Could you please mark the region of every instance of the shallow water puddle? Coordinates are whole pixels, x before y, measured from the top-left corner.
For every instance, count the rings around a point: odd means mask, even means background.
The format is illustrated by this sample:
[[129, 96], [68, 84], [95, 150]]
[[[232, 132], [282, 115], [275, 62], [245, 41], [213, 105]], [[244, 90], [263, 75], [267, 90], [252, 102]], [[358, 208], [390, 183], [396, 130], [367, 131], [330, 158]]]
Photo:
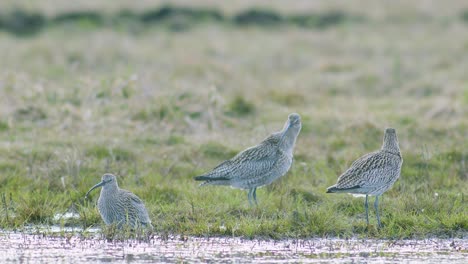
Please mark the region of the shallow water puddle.
[[[225, 237], [221, 238], [171, 237], [164, 239], [157, 237], [147, 242], [133, 240], [119, 241], [108, 241], [98, 238], [83, 238], [80, 234], [66, 233], [64, 237], [55, 237], [42, 234], [34, 234], [3, 232], [0, 237], [0, 263], [17, 262], [25, 263], [32, 262], [58, 263], [81, 262], [87, 263], [106, 262], [129, 263], [136, 262], [140, 263], [167, 262], [260, 262], [266, 263], [299, 262], [324, 262], [328, 261], [339, 262], [376, 262], [380, 263], [411, 262], [440, 263], [467, 263], [468, 257], [468, 239], [453, 239], [407, 240], [391, 241], [387, 240], [331, 239], [283, 240], [279, 241], [269, 240], [252, 240]], [[87, 230], [92, 232], [96, 230]]]

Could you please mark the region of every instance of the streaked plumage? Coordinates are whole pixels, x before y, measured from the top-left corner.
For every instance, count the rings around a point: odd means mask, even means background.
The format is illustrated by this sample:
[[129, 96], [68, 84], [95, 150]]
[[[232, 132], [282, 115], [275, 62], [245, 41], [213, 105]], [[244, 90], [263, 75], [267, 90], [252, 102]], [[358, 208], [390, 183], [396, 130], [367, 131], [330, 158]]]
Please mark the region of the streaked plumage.
[[150, 219], [144, 204], [136, 195], [126, 190], [120, 189], [115, 176], [111, 174], [104, 174], [102, 177], [102, 181], [91, 188], [86, 194], [86, 198], [90, 192], [96, 188], [102, 187], [98, 202], [98, 209], [106, 225], [116, 224], [120, 227], [125, 224], [127, 224], [134, 228], [142, 226], [152, 227]]
[[293, 113], [288, 116], [288, 119], [282, 131], [274, 133], [265, 139], [258, 145], [249, 148], [239, 153], [231, 159], [223, 162], [216, 167], [210, 172], [194, 178], [198, 181], [206, 181], [200, 185], [212, 184], [213, 185], [229, 185], [236, 188], [249, 189], [248, 199], [250, 204], [252, 204], [252, 198], [257, 204], [256, 195], [256, 188], [261, 186], [268, 185], [278, 178], [286, 174], [291, 166], [293, 159], [293, 151], [297, 137], [301, 129], [301, 120], [299, 114]]
[[327, 189], [327, 193], [331, 193], [340, 192], [366, 195], [366, 199], [365, 203], [367, 224], [369, 224], [368, 215], [368, 195], [376, 195], [374, 204], [379, 228], [381, 225], [378, 209], [378, 197], [390, 188], [400, 176], [401, 168], [403, 160], [398, 144], [398, 140], [395, 129], [391, 128], [386, 128], [383, 143], [381, 150], [365, 155], [354, 162], [349, 169], [344, 172], [338, 179], [337, 183]]

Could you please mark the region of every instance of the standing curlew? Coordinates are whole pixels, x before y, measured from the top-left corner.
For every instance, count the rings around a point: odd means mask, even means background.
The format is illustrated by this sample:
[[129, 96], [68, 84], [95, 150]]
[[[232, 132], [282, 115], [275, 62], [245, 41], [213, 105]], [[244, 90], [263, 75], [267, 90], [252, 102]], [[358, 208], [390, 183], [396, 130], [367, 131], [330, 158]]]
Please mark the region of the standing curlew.
[[87, 198], [89, 193], [96, 188], [102, 187], [98, 202], [98, 208], [102, 218], [106, 225], [117, 224], [120, 228], [123, 224], [127, 224], [133, 228], [144, 226], [152, 228], [151, 222], [144, 204], [136, 195], [126, 190], [120, 189], [117, 183], [116, 176], [109, 174], [103, 174], [101, 182], [93, 186], [86, 194], [85, 198]]
[[337, 183], [327, 189], [327, 193], [344, 192], [342, 193], [366, 194], [365, 204], [367, 225], [369, 225], [368, 206], [368, 195], [375, 195], [374, 207], [376, 211], [378, 226], [382, 228], [378, 208], [378, 197], [390, 188], [399, 177], [403, 160], [400, 152], [397, 135], [395, 129], [391, 128], [387, 128], [384, 135], [383, 144], [381, 150], [365, 155], [352, 163], [351, 167], [344, 172], [338, 179]]
[[267, 185], [288, 172], [293, 160], [293, 151], [296, 140], [301, 128], [301, 118], [297, 113], [293, 113], [288, 116], [288, 119], [281, 131], [274, 133], [265, 139], [258, 145], [249, 148], [239, 153], [231, 159], [223, 162], [216, 167], [211, 172], [193, 178], [198, 181], [206, 181], [200, 185], [212, 184], [213, 185], [229, 185], [236, 188], [249, 189], [248, 198], [250, 205], [252, 205], [252, 198], [257, 205], [256, 192], [257, 187]]

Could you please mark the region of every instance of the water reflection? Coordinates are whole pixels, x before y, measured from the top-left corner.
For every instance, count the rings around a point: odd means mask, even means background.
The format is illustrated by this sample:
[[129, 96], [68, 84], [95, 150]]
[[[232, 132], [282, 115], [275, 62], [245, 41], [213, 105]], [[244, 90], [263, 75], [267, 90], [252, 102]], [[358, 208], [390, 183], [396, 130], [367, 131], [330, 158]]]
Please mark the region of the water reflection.
[[[330, 239], [284, 240], [279, 241], [271, 240], [251, 240], [239, 238], [204, 238], [175, 236], [167, 238], [156, 237], [146, 242], [134, 240], [118, 241], [108, 241], [99, 237], [99, 228], [86, 230], [87, 234], [79, 233], [69, 233], [61, 228], [62, 236], [50, 236], [40, 232], [41, 228], [35, 227], [29, 232], [4, 232], [0, 234], [0, 263], [13, 262], [43, 262], [47, 263], [56, 262], [83, 262], [87, 263], [106, 262], [144, 263], [165, 262], [257, 262], [262, 263], [281, 262], [321, 262], [333, 260], [333, 262], [366, 262], [393, 263], [402, 261], [409, 262], [439, 263], [449, 261], [453, 263], [466, 263], [468, 256], [468, 239], [452, 239], [410, 240], [390, 241], [386, 240]], [[60, 227], [50, 227], [46, 229], [48, 233]]]

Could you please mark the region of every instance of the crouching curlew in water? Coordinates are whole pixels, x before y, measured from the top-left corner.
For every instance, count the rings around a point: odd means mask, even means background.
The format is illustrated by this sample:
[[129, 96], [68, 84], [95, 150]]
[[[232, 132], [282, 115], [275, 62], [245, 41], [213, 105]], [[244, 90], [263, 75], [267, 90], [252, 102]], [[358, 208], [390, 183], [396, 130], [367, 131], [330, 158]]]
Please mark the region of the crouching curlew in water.
[[237, 154], [235, 157], [220, 164], [211, 171], [203, 175], [193, 178], [198, 181], [206, 181], [200, 185], [229, 185], [236, 188], [249, 189], [248, 198], [250, 205], [252, 205], [252, 199], [257, 205], [256, 192], [257, 187], [268, 185], [278, 178], [286, 174], [290, 168], [293, 160], [293, 151], [297, 137], [301, 129], [301, 118], [296, 112], [289, 115], [282, 131], [274, 133], [265, 139], [258, 145], [249, 148]]
[[120, 189], [117, 183], [116, 176], [109, 174], [103, 174], [101, 182], [93, 186], [86, 194], [85, 198], [87, 198], [89, 193], [96, 188], [102, 187], [98, 202], [98, 209], [102, 218], [106, 225], [116, 224], [120, 227], [125, 224], [127, 224], [133, 228], [146, 226], [147, 227], [152, 228], [151, 222], [144, 204], [136, 195], [126, 190]]
[[397, 137], [395, 129], [388, 127], [385, 131], [382, 147], [380, 151], [367, 154], [352, 163], [351, 167], [344, 172], [338, 179], [337, 183], [327, 189], [327, 193], [340, 193], [366, 194], [365, 204], [367, 225], [369, 225], [368, 200], [368, 195], [375, 195], [374, 207], [376, 211], [378, 226], [382, 228], [378, 208], [378, 198], [393, 185], [400, 175], [403, 160], [400, 151]]

